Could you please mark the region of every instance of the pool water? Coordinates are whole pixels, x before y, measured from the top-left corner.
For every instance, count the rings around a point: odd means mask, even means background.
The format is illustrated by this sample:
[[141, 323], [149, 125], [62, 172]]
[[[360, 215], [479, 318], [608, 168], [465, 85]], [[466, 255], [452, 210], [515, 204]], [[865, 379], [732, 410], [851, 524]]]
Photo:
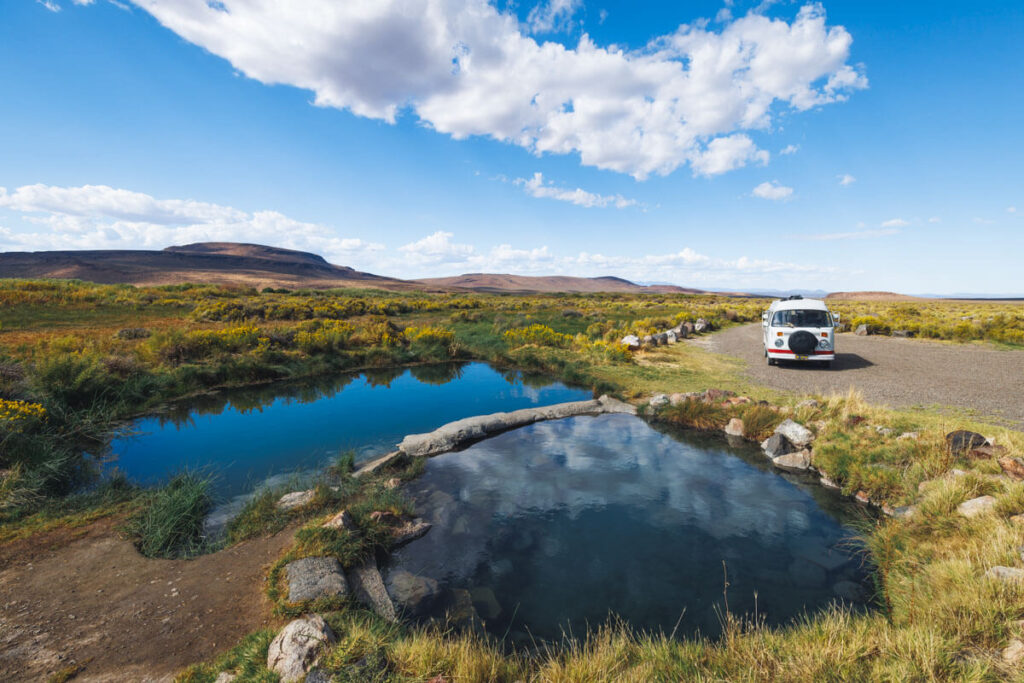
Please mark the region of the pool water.
[[215, 476], [215, 492], [221, 499], [237, 496], [272, 477], [284, 477], [321, 468], [346, 450], [353, 449], [360, 460], [391, 451], [406, 434], [430, 431], [445, 423], [469, 416], [591, 398], [590, 392], [516, 372], [502, 372], [482, 363], [434, 365], [354, 374], [313, 381], [280, 383], [220, 392], [177, 404], [164, 414], [135, 421], [129, 435], [112, 440], [104, 467], [120, 469], [132, 480], [143, 484], [157, 483], [186, 468], [207, 472]]
[[445, 591], [468, 591], [487, 631], [514, 644], [584, 633], [616, 614], [640, 630], [718, 635], [727, 600], [729, 612], [779, 624], [840, 599], [859, 606], [867, 595], [866, 573], [845, 526], [857, 513], [838, 496], [796, 475], [780, 475], [753, 445], [729, 446], [721, 437], [682, 432], [661, 432], [635, 416], [609, 415], [538, 423], [429, 460], [424, 475], [407, 486], [420, 512], [435, 526], [425, 537], [399, 550], [390, 566], [438, 580]]

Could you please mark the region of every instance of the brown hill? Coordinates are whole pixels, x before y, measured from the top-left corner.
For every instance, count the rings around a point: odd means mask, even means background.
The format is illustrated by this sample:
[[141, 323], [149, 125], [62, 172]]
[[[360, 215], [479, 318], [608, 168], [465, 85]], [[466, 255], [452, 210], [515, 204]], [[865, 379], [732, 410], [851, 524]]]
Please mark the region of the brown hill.
[[703, 290], [689, 289], [671, 285], [661, 285], [643, 286], [621, 278], [607, 276], [591, 278], [563, 276], [525, 276], [502, 274], [474, 273], [451, 277], [421, 279], [415, 281], [431, 287], [468, 289], [483, 292], [534, 292], [553, 293], [558, 292], [581, 293], [610, 292], [639, 293], [703, 293]]
[[891, 292], [879, 291], [858, 291], [854, 292], [836, 292], [828, 294], [825, 298], [828, 300], [839, 301], [910, 301], [919, 300], [922, 298], [913, 296]]
[[299, 251], [252, 244], [211, 242], [169, 247], [161, 251], [123, 250], [22, 252], [0, 253], [0, 278], [72, 278], [107, 284], [159, 285], [198, 282], [213, 284], [295, 288], [366, 287], [389, 289], [415, 289], [423, 286], [400, 280], [357, 271], [351, 268], [333, 265], [317, 255]]

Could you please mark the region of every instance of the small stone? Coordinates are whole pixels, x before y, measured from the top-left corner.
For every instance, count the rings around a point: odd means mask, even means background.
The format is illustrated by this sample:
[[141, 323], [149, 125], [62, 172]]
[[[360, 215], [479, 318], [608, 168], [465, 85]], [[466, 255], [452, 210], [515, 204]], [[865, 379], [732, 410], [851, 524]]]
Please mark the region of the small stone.
[[399, 488], [402, 484], [402, 479], [395, 477], [388, 479], [385, 483], [385, 488], [393, 490]]
[[855, 500], [860, 503], [864, 504], [868, 504], [871, 502], [868, 493], [862, 490], [856, 492], [855, 496]]
[[288, 601], [294, 603], [326, 597], [344, 596], [348, 594], [349, 588], [341, 566], [337, 559], [332, 557], [308, 557], [291, 562], [285, 567], [289, 588]]
[[964, 502], [959, 505], [957, 509], [960, 514], [965, 517], [970, 518], [976, 517], [989, 511], [995, 506], [997, 500], [993, 496], [985, 495]]
[[331, 683], [332, 679], [332, 675], [323, 669], [316, 668], [309, 672], [304, 680], [304, 683]]
[[920, 437], [920, 433], [912, 431], [910, 432], [904, 432], [900, 434], [897, 438], [897, 440], [918, 440]]
[[744, 424], [741, 418], [731, 418], [724, 429], [726, 435], [737, 436], [743, 436], [744, 432]]
[[350, 531], [356, 531], [358, 528], [350, 514], [346, 510], [342, 510], [323, 524], [323, 528], [344, 529]]
[[1019, 639], [1013, 639], [1006, 648], [1002, 650], [1001, 657], [1005, 663], [1014, 666], [1024, 661], [1024, 643]]
[[813, 433], [808, 429], [788, 418], [775, 428], [775, 434], [782, 435], [792, 444], [797, 448], [802, 448], [810, 444], [814, 439]]
[[619, 342], [631, 350], [639, 349], [641, 343], [639, 338], [635, 335], [627, 335]]
[[829, 477], [825, 475], [821, 475], [819, 481], [821, 485], [827, 488], [837, 490], [842, 487]]
[[393, 539], [391, 545], [392, 549], [397, 548], [418, 539], [426, 534], [432, 528], [432, 524], [420, 518], [417, 518], [406, 522], [401, 526], [393, 530]]
[[268, 648], [267, 667], [280, 676], [282, 683], [290, 683], [302, 680], [311, 669], [315, 667], [326, 645], [336, 643], [336, 636], [321, 616], [314, 614], [290, 622], [274, 639]]
[[668, 396], [664, 394], [656, 394], [651, 398], [649, 402], [649, 406], [653, 409], [657, 409], [666, 405], [670, 403]]
[[972, 448], [968, 453], [970, 457], [978, 459], [983, 459], [998, 458], [1005, 455], [1007, 451], [1006, 447], [986, 444]]
[[238, 675], [225, 671], [219, 673], [214, 683], [231, 683], [236, 680], [237, 676]]
[[311, 503], [315, 495], [315, 490], [307, 490], [305, 491], [292, 492], [282, 496], [277, 503], [277, 507], [282, 510], [288, 511], [302, 507]]
[[994, 566], [985, 572], [985, 577], [991, 579], [1007, 582], [1017, 582], [1024, 581], [1024, 570], [1017, 568], [1001, 566]]
[[772, 459], [772, 463], [776, 467], [787, 470], [802, 471], [809, 469], [811, 464], [810, 452], [806, 449], [796, 452], [778, 456]]
[[861, 324], [855, 329], [854, 334], [858, 336], [865, 336], [869, 335], [869, 329], [867, 324]]
[[806, 399], [806, 400], [799, 402], [796, 406], [797, 409], [816, 409], [820, 408], [820, 404], [817, 400], [813, 399]]
[[1020, 481], [1024, 479], [1024, 462], [1017, 458], [1007, 456], [1001, 457], [997, 461], [1003, 471], [1012, 479]]
[[892, 507], [883, 504], [882, 510], [885, 515], [898, 519], [911, 518], [916, 512], [916, 505]]
[[370, 520], [386, 525], [394, 525], [401, 522], [401, 517], [393, 512], [385, 510], [378, 510], [370, 513]]
[[893, 434], [893, 430], [890, 428], [882, 426], [875, 426], [874, 428], [877, 433], [883, 436], [890, 436]]

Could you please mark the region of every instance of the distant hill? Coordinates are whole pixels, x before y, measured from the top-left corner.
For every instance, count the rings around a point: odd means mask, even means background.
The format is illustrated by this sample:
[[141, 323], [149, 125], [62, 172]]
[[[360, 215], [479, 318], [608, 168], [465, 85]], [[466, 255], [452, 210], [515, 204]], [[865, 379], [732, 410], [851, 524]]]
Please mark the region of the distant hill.
[[525, 276], [505, 274], [474, 273], [451, 277], [421, 279], [416, 281], [432, 287], [468, 289], [481, 292], [548, 292], [586, 293], [607, 292], [640, 293], [704, 293], [703, 290], [685, 288], [672, 285], [640, 285], [621, 278], [608, 276], [591, 278], [563, 276]]
[[316, 254], [254, 244], [209, 242], [169, 247], [161, 251], [127, 250], [18, 252], [0, 253], [0, 278], [70, 278], [108, 284], [160, 285], [196, 282], [224, 285], [297, 288], [370, 287], [389, 289], [414, 289], [423, 287], [405, 281], [362, 272], [347, 267], [332, 265]]
[[913, 301], [922, 299], [920, 297], [884, 291], [857, 291], [853, 292], [836, 292], [828, 294], [825, 298], [828, 300], [839, 301]]

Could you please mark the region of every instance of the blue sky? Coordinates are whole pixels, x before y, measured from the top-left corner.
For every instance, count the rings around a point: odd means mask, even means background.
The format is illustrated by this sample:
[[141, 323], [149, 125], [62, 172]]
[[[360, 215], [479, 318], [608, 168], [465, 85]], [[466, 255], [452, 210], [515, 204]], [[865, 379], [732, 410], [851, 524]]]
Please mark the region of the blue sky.
[[824, 4], [551, 0], [488, 4], [482, 0], [295, 1], [272, 12], [251, 1], [141, 0], [137, 2], [4, 2], [0, 20], [0, 250], [151, 248], [205, 240], [251, 241], [316, 251], [334, 262], [397, 277], [438, 276], [480, 271], [622, 277], [712, 288], [882, 289], [909, 292], [1024, 293], [1024, 142], [1019, 124], [1024, 106], [1024, 5], [1017, 3], [835, 1]]

